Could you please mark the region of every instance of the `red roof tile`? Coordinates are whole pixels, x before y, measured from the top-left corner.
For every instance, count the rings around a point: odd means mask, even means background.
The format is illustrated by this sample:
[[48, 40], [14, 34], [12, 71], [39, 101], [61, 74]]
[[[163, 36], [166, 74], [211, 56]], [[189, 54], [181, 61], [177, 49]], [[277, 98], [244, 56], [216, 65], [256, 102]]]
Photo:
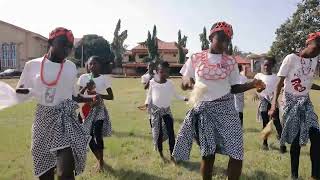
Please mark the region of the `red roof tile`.
[[236, 55], [238, 56], [234, 56], [235, 59], [238, 64], [250, 64], [251, 63], [249, 59], [241, 57], [242, 56]]
[[[178, 49], [176, 45], [178, 43], [174, 42], [166, 42], [159, 39], [158, 40], [158, 49], [161, 53], [161, 51], [165, 51], [178, 52]], [[147, 53], [147, 48], [144, 44], [144, 42], [140, 42], [136, 47], [132, 48], [132, 52], [141, 52], [146, 51]], [[186, 54], [188, 51], [186, 48], [185, 50]]]

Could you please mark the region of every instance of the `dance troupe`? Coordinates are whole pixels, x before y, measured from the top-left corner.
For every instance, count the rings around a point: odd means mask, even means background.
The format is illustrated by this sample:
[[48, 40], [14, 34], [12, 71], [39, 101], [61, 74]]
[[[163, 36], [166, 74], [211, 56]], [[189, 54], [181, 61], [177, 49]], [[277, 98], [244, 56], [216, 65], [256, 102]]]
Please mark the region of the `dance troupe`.
[[[254, 99], [259, 101], [258, 117], [262, 122], [265, 128], [271, 119], [276, 128], [280, 145], [280, 153], [286, 153], [286, 143], [290, 144], [291, 172], [292, 179], [298, 179], [299, 159], [301, 146], [307, 145], [309, 138], [311, 142], [310, 153], [312, 167], [311, 172], [311, 179], [320, 179], [320, 132], [318, 119], [309, 96], [310, 89], [320, 90], [320, 87], [312, 82], [320, 55], [320, 31], [308, 35], [305, 46], [300, 52], [287, 55], [283, 61], [277, 74], [271, 73], [276, 61], [269, 56], [263, 63], [263, 73], [258, 73], [251, 82], [242, 74], [242, 69], [231, 56], [227, 55], [227, 48], [231, 42], [233, 34], [232, 26], [225, 22], [216, 22], [212, 27], [209, 34], [210, 48], [201, 52], [193, 54], [186, 62], [180, 72], [182, 76], [181, 89], [190, 90], [191, 94], [189, 98], [181, 96], [175, 91], [174, 83], [169, 79], [169, 64], [165, 61], [156, 64], [152, 63], [148, 65], [148, 72], [142, 76], [142, 82], [147, 90], [145, 104], [138, 108], [147, 110], [152, 131], [153, 145], [160, 155], [164, 159], [162, 143], [168, 139], [170, 152], [170, 161], [178, 165], [180, 161], [188, 161], [193, 142], [197, 142], [201, 155], [201, 164], [200, 171], [203, 179], [207, 180], [212, 179], [213, 167], [216, 153], [229, 156], [229, 160], [227, 172], [228, 179], [235, 180], [240, 179], [244, 152], [243, 143], [243, 122], [244, 92], [256, 88], [256, 95]], [[113, 100], [110, 76], [103, 74], [104, 62], [99, 57], [95, 56], [90, 57], [87, 63], [88, 73], [84, 74], [77, 78], [77, 70], [75, 64], [66, 59], [73, 48], [74, 38], [70, 30], [63, 28], [57, 28], [49, 34], [49, 48], [47, 54], [40, 58], [28, 61], [25, 66], [15, 91], [21, 97], [34, 97], [37, 102], [35, 117], [32, 128], [32, 142], [31, 149], [34, 171], [34, 175], [41, 180], [53, 180], [55, 175], [61, 180], [71, 180], [84, 171], [86, 163], [88, 145], [98, 161], [97, 166], [98, 171], [104, 169], [103, 151], [104, 147], [103, 137], [111, 136], [111, 123], [104, 100]], [[191, 106], [175, 138], [173, 118], [170, 108], [171, 102], [174, 97], [182, 101], [187, 101]], [[278, 99], [282, 92], [283, 125], [280, 122], [280, 117]], [[261, 145], [264, 150], [268, 150], [268, 142], [266, 137]], [[80, 114], [76, 111], [79, 107], [81, 102]]]

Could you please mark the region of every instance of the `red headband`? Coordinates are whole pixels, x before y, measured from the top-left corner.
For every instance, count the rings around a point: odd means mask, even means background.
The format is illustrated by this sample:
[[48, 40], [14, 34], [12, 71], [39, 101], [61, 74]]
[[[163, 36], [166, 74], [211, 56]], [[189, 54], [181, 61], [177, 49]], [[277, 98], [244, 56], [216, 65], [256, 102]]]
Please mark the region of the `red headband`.
[[214, 33], [220, 31], [224, 31], [225, 35], [226, 34], [231, 40], [233, 35], [233, 30], [231, 25], [225, 22], [218, 22], [215, 27], [212, 28], [210, 32], [210, 33], [209, 37], [210, 36]]
[[320, 32], [313, 32], [315, 33], [310, 33], [308, 36], [307, 41], [306, 39], [306, 44], [310, 44], [308, 43], [310, 42], [316, 39], [316, 38], [320, 38]]
[[72, 33], [72, 31], [62, 27], [59, 27], [57, 28], [52, 31], [51, 32], [49, 35], [49, 40], [52, 40], [58, 37], [59, 36], [63, 35], [67, 37], [68, 42], [72, 44], [73, 46], [74, 41], [74, 37]]

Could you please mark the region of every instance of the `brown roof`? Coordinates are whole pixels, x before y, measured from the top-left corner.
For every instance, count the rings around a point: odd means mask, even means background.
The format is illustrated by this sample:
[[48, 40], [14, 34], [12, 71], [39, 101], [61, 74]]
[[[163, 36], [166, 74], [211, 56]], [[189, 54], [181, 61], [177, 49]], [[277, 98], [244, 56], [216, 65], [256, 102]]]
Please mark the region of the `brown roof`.
[[16, 29], [30, 33], [32, 33], [33, 34], [35, 38], [39, 38], [45, 40], [45, 41], [49, 40], [45, 37], [41, 35], [25, 29], [9, 23], [5, 22], [0, 20], [0, 23], [10, 26]]
[[235, 59], [238, 64], [250, 64], [251, 63], [249, 59], [241, 57], [242, 56], [236, 55], [238, 56], [234, 56]]
[[[178, 52], [177, 43], [175, 42], [166, 42], [159, 39], [157, 39], [158, 41], [158, 48], [159, 52]], [[146, 43], [143, 42], [137, 43], [140, 44], [130, 50], [134, 53], [141, 52], [147, 52], [147, 48], [144, 44]], [[188, 50], [186, 49], [184, 49], [187, 54]]]

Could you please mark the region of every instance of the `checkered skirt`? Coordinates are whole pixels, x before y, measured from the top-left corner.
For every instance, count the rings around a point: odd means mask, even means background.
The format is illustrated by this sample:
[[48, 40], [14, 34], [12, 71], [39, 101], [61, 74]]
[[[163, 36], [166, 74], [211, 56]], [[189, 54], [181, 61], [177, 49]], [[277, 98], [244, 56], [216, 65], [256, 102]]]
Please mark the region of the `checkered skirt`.
[[195, 107], [189, 111], [179, 131], [172, 156], [177, 160], [188, 160], [192, 146], [193, 140], [195, 138], [200, 148], [201, 156], [205, 156], [212, 155], [216, 153], [227, 155], [238, 160], [243, 160], [243, 134], [239, 117], [234, 105], [234, 95], [229, 93], [220, 98], [213, 101], [202, 101]]
[[283, 112], [284, 110], [283, 117], [284, 125], [280, 141], [280, 144], [283, 145], [287, 143], [291, 144], [300, 131], [299, 142], [300, 145], [307, 145], [309, 138], [309, 131], [311, 127], [319, 129], [318, 116], [315, 114], [313, 106], [311, 101], [309, 95], [305, 96], [295, 96], [289, 93], [285, 93], [285, 102]]
[[84, 124], [86, 127], [90, 127], [92, 125], [88, 124], [91, 122], [92, 124], [92, 121], [87, 121], [87, 119], [93, 119], [93, 122], [101, 120], [104, 121], [103, 124], [102, 130], [102, 134], [104, 137], [108, 137], [111, 136], [112, 132], [112, 128], [110, 119], [108, 111], [102, 99], [98, 106], [97, 105], [91, 108], [91, 109], [87, 118], [84, 122]]
[[[55, 106], [45, 106], [38, 104], [36, 110], [35, 119], [32, 128], [32, 141], [31, 150], [34, 168], [34, 173], [37, 178], [52, 168], [56, 166], [57, 154], [57, 150], [63, 149], [69, 147], [71, 147], [75, 163], [75, 174], [78, 175], [84, 171], [88, 146], [91, 137], [89, 134], [89, 127], [85, 127], [80, 124], [77, 118], [76, 109], [78, 108], [78, 104], [74, 101], [70, 100], [66, 100]], [[88, 121], [92, 121], [92, 119], [88, 119]]]
[[[162, 127], [166, 127], [162, 118], [165, 115], [170, 115], [172, 118], [172, 115], [170, 107], [166, 108], [160, 108], [152, 104], [150, 104], [151, 122], [152, 129], [153, 143], [156, 150], [158, 150], [157, 143], [158, 137], [159, 139], [160, 129], [160, 122], [162, 125]], [[167, 140], [168, 138], [168, 134], [166, 128], [162, 128], [162, 132], [163, 136], [162, 138], [163, 142]]]

